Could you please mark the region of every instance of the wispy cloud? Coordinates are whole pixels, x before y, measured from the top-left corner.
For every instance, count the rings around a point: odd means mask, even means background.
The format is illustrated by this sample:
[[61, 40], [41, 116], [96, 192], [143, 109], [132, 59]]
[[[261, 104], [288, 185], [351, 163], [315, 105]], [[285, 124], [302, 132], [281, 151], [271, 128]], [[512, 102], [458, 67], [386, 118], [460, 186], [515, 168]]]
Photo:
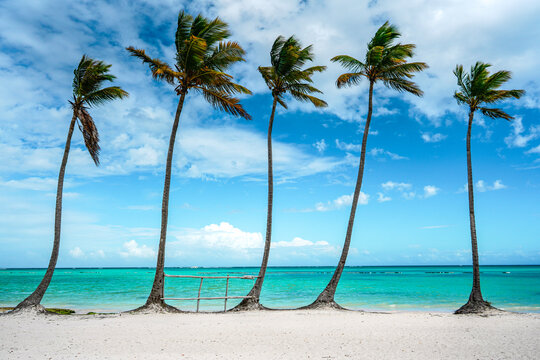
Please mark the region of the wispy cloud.
[[441, 141], [444, 140], [447, 136], [440, 133], [434, 133], [434, 134], [427, 132], [423, 133], [421, 133], [421, 137], [424, 142], [429, 143], [436, 143]]

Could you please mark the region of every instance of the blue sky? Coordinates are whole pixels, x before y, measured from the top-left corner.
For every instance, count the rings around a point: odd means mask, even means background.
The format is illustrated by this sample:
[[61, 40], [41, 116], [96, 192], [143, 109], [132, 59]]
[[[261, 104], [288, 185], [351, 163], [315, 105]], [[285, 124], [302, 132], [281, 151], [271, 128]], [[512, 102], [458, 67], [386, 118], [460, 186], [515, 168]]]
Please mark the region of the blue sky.
[[415, 78], [426, 94], [423, 98], [397, 94], [380, 86], [376, 88], [363, 189], [354, 230], [348, 265], [471, 264], [465, 155], [466, 113], [451, 98], [456, 86], [452, 70], [458, 62], [467, 68], [478, 60], [493, 63], [493, 70], [510, 69], [514, 76], [507, 86], [527, 90], [525, 98], [500, 105], [516, 117], [514, 123], [484, 119], [478, 114], [473, 130], [473, 153], [478, 237], [482, 264], [540, 264], [540, 92], [539, 3], [525, 0], [514, 6], [505, 1], [439, 2], [416, 0], [397, 6], [393, 2], [254, 0], [188, 2], [167, 0], [134, 2], [6, 1], [0, 3], [0, 200], [0, 267], [46, 267], [52, 242], [56, 179], [70, 118], [69, 100], [73, 70], [83, 53], [111, 64], [118, 84], [131, 93], [129, 99], [91, 110], [101, 135], [101, 166], [96, 169], [84, 147], [80, 133], [75, 133], [66, 176], [61, 249], [58, 266], [155, 266], [166, 150], [177, 99], [169, 86], [152, 81], [148, 70], [123, 49], [130, 45], [146, 49], [151, 56], [173, 62], [173, 38], [178, 10], [220, 17], [231, 25], [232, 37], [247, 50], [247, 61], [230, 69], [237, 80], [255, 93], [241, 100], [254, 120], [238, 120], [213, 110], [202, 98], [189, 94], [181, 120], [176, 146], [170, 204], [166, 266], [259, 266], [266, 218], [266, 130], [272, 98], [255, 68], [269, 63], [269, 48], [277, 35], [296, 35], [305, 45], [314, 44], [315, 63], [329, 68], [314, 79], [329, 107], [321, 111], [289, 100], [289, 110], [278, 110], [274, 128], [275, 169], [274, 226], [270, 265], [335, 265], [343, 242], [358, 165], [359, 148], [367, 107], [367, 85], [337, 90], [334, 84], [342, 69], [328, 60], [339, 53], [362, 58], [370, 36], [388, 18], [403, 33], [402, 41], [417, 44], [415, 60], [427, 62], [431, 68]]

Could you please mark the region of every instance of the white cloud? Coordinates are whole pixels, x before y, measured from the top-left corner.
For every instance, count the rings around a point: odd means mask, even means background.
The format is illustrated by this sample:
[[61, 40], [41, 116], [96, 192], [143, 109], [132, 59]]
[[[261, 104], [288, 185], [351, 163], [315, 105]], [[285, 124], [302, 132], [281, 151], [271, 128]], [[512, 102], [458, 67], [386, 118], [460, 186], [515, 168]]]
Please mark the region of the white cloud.
[[400, 191], [404, 191], [412, 188], [412, 184], [406, 183], [400, 182], [402, 183], [397, 183], [392, 181], [388, 181], [380, 185], [385, 190], [391, 190], [396, 189]]
[[[212, 177], [221, 178], [244, 176], [266, 176], [267, 168], [266, 138], [261, 134], [240, 127], [226, 126], [216, 126], [211, 128], [193, 128], [185, 129], [179, 136], [179, 145], [177, 162], [181, 169], [180, 174], [187, 177], [198, 178]], [[321, 156], [312, 156], [294, 145], [273, 140], [273, 153], [274, 169], [276, 176], [284, 178], [296, 178], [335, 170], [339, 167], [349, 164], [347, 160]]]
[[[349, 195], [343, 195], [331, 201], [325, 203], [321, 202], [317, 203], [313, 209], [309, 209], [303, 210], [307, 212], [314, 211], [322, 212], [336, 210], [352, 205], [353, 194]], [[369, 195], [362, 192], [360, 192], [358, 202], [361, 205], [367, 205], [369, 201]]]
[[336, 147], [341, 150], [348, 151], [352, 151], [356, 152], [361, 151], [361, 144], [353, 144], [342, 142], [338, 139], [335, 140], [336, 143]]
[[130, 206], [126, 206], [125, 209], [130, 210], [146, 211], [155, 210], [156, 208], [155, 206], [149, 205], [132, 205]]
[[368, 153], [374, 157], [387, 156], [391, 159], [394, 160], [399, 160], [408, 159], [408, 158], [391, 152], [380, 148], [372, 148]]
[[327, 146], [327, 145], [324, 139], [320, 139], [322, 140], [318, 141], [314, 144], [313, 144], [316, 149], [317, 149], [319, 153], [322, 153], [326, 150]]
[[200, 229], [185, 229], [176, 235], [176, 244], [181, 248], [194, 246], [207, 249], [214, 249], [225, 248], [239, 251], [243, 251], [249, 249], [258, 249], [263, 247], [264, 243], [261, 232], [245, 232], [227, 222], [220, 223], [207, 225]]
[[433, 225], [429, 226], [425, 226], [419, 228], [421, 229], [433, 229], [446, 228], [450, 226], [448, 225]]
[[313, 242], [312, 241], [303, 239], [299, 237], [296, 237], [292, 239], [294, 240], [288, 241], [279, 241], [272, 243], [272, 247], [296, 247], [317, 246], [327, 246], [330, 244], [329, 243], [325, 241], [321, 241]]
[[75, 258], [81, 258], [85, 256], [84, 252], [82, 251], [80, 247], [76, 247], [72, 249], [69, 252], [70, 255]]
[[445, 139], [447, 136], [440, 133], [430, 134], [432, 133], [427, 132], [425, 133], [421, 133], [421, 137], [425, 143], [434, 143], [439, 142]]
[[438, 193], [440, 189], [432, 185], [427, 185], [425, 186], [424, 187], [424, 198], [432, 197]]
[[537, 145], [536, 147], [529, 149], [531, 150], [526, 151], [527, 154], [540, 154], [540, 145]]
[[[0, 181], [0, 186], [4, 186], [17, 189], [29, 190], [38, 191], [48, 191], [55, 190], [57, 186], [57, 179], [52, 178], [31, 177], [27, 178], [21, 179], [16, 180]], [[65, 187], [69, 186], [69, 183], [65, 183], [64, 186]]]
[[[494, 181], [492, 185], [486, 184], [487, 183], [483, 180], [478, 180], [474, 186], [474, 190], [478, 191], [479, 192], [484, 192], [498, 190], [507, 188], [507, 186], [503, 184], [501, 180], [498, 179]], [[462, 188], [458, 190], [458, 193], [464, 192], [468, 192], [468, 188], [467, 184], [464, 184]]]
[[383, 193], [379, 192], [377, 194], [378, 196], [377, 201], [379, 202], [383, 202], [390, 201], [391, 199], [391, 197], [385, 196]]
[[123, 243], [124, 250], [119, 253], [122, 257], [126, 258], [130, 257], [143, 258], [152, 258], [156, 256], [156, 252], [152, 249], [143, 244], [141, 247], [135, 240], [131, 240]]
[[528, 133], [526, 134], [525, 128], [523, 125], [521, 117], [516, 117], [512, 123], [512, 132], [504, 139], [508, 147], [517, 147], [521, 148], [526, 146], [530, 141], [539, 137], [540, 135], [540, 126], [538, 125], [530, 127]]

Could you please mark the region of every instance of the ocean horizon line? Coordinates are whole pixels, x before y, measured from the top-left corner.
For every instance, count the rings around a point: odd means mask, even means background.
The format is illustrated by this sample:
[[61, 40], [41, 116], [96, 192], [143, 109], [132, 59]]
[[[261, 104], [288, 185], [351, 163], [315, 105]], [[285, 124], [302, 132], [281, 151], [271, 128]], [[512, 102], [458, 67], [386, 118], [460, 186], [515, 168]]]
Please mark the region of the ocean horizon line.
[[[407, 267], [423, 267], [427, 268], [432, 267], [472, 267], [472, 265], [460, 265], [455, 264], [451, 265], [346, 265], [345, 268], [368, 268], [391, 267], [398, 267], [402, 268]], [[251, 266], [169, 266], [165, 266], [165, 269], [235, 269], [258, 268], [261, 266], [255, 265]], [[157, 267], [135, 266], [104, 267], [96, 266], [90, 266], [88, 267], [56, 267], [56, 269], [126, 269], [154, 269]], [[335, 268], [335, 265], [303, 265], [293, 266], [289, 265], [283, 266], [276, 265], [274, 266], [268, 266], [269, 269], [274, 268]], [[479, 267], [495, 267], [502, 266], [523, 267], [540, 266], [540, 264], [486, 264]], [[46, 270], [46, 267], [0, 267], [0, 270]]]

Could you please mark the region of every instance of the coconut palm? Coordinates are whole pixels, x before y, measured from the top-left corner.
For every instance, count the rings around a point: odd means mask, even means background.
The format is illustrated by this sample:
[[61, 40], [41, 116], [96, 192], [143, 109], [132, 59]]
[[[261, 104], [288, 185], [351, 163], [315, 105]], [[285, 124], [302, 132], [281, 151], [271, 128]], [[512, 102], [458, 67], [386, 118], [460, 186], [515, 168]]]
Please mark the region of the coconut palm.
[[72, 108], [72, 115], [58, 178], [56, 201], [54, 237], [53, 247], [47, 270], [42, 280], [34, 292], [16, 306], [15, 311], [27, 308], [33, 308], [40, 312], [45, 311], [40, 303], [51, 281], [57, 261], [60, 243], [63, 186], [65, 170], [68, 158], [74, 128], [76, 123], [83, 135], [85, 144], [95, 165], [99, 166], [99, 137], [96, 125], [88, 110], [92, 107], [100, 105], [112, 100], [121, 99], [128, 96], [127, 92], [116, 86], [102, 88], [104, 82], [114, 80], [115, 76], [110, 74], [109, 70], [111, 66], [83, 55], [78, 66], [74, 71], [73, 88], [73, 99], [69, 101]]
[[225, 72], [232, 64], [244, 60], [243, 56], [245, 52], [237, 42], [225, 41], [230, 35], [227, 24], [218, 18], [211, 20], [199, 15], [195, 18], [181, 11], [178, 16], [178, 24], [175, 37], [176, 53], [176, 61], [173, 67], [160, 60], [151, 58], [144, 51], [131, 47], [127, 48], [131, 55], [141, 59], [143, 63], [148, 64], [154, 79], [162, 80], [172, 85], [179, 99], [170, 137], [166, 165], [165, 179], [162, 204], [161, 228], [156, 270], [152, 288], [145, 305], [138, 309], [147, 309], [152, 308], [159, 311], [176, 310], [163, 302], [164, 276], [164, 262], [168, 214], [169, 193], [174, 145], [180, 116], [186, 96], [190, 90], [200, 94], [214, 107], [235, 116], [251, 119], [250, 115], [243, 108], [235, 94], [252, 94], [249, 90], [233, 82], [233, 77]]
[[474, 206], [473, 182], [471, 156], [471, 135], [474, 113], [478, 110], [484, 115], [493, 119], [501, 118], [509, 121], [514, 118], [499, 108], [486, 107], [499, 101], [511, 98], [519, 99], [524, 94], [524, 90], [498, 90], [503, 84], [511, 78], [511, 72], [502, 70], [490, 75], [488, 68], [492, 65], [478, 62], [471, 68], [470, 74], [464, 73], [463, 66], [459, 64], [454, 71], [460, 89], [453, 94], [459, 104], [466, 105], [469, 109], [468, 128], [466, 140], [468, 185], [469, 212], [473, 267], [473, 284], [468, 302], [455, 312], [459, 314], [468, 313], [480, 313], [493, 307], [483, 299], [480, 284], [480, 277]]
[[325, 307], [341, 308], [334, 300], [336, 290], [345, 265], [350, 245], [356, 210], [361, 189], [364, 167], [367, 141], [372, 114], [372, 102], [374, 85], [379, 81], [388, 87], [401, 92], [407, 92], [420, 97], [423, 93], [415, 83], [410, 80], [416, 72], [420, 72], [428, 67], [424, 62], [407, 62], [407, 58], [413, 57], [414, 44], [402, 44], [393, 42], [401, 36], [396, 27], [386, 22], [378, 30], [369, 43], [364, 62], [347, 55], [339, 55], [330, 60], [337, 62], [350, 71], [339, 76], [336, 82], [338, 88], [359, 84], [363, 78], [367, 79], [369, 86], [368, 111], [362, 142], [359, 168], [346, 235], [340, 259], [331, 280], [315, 301], [306, 308]]
[[273, 194], [272, 134], [273, 124], [276, 107], [278, 103], [287, 110], [285, 95], [289, 93], [294, 99], [304, 102], [309, 102], [319, 108], [328, 106], [326, 102], [312, 95], [314, 93], [323, 93], [312, 85], [312, 77], [314, 73], [324, 71], [326, 66], [314, 66], [302, 69], [307, 61], [313, 61], [312, 45], [302, 48], [300, 41], [293, 36], [286, 39], [279, 35], [274, 42], [270, 52], [271, 66], [260, 66], [258, 70], [272, 93], [273, 100], [267, 135], [268, 175], [268, 193], [266, 238], [262, 262], [258, 276], [253, 287], [247, 296], [234, 310], [262, 308], [259, 301], [261, 291], [267, 267], [271, 242]]

